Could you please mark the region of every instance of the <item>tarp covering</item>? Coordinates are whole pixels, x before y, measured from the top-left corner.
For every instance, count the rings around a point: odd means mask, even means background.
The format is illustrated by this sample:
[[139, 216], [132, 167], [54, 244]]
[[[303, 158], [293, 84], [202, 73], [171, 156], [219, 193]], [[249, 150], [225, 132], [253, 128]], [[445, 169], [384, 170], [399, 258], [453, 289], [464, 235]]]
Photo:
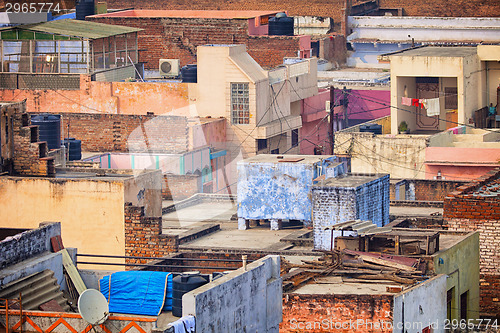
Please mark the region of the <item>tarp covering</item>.
[[172, 274], [166, 272], [144, 271], [128, 271], [124, 272], [116, 272], [111, 275], [105, 276], [99, 281], [100, 291], [107, 298], [109, 305], [109, 313], [115, 313], [145, 315], [149, 315], [154, 316], [159, 315], [162, 310], [169, 311], [172, 309]]

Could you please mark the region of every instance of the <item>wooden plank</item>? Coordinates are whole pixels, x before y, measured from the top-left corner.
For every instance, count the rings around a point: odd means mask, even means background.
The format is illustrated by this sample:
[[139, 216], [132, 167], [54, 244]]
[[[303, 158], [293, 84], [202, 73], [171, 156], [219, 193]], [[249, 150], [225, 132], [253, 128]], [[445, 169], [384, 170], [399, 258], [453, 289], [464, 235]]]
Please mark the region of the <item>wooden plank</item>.
[[306, 158], [282, 158], [284, 159], [279, 159], [278, 162], [286, 162], [295, 163], [303, 160]]
[[409, 266], [393, 262], [388, 261], [383, 259], [373, 257], [365, 255], [359, 255], [359, 256], [364, 262], [368, 262], [384, 266], [396, 268], [401, 270], [412, 271], [416, 271], [416, 268]]
[[67, 249], [62, 249], [60, 252], [62, 253], [63, 259], [63, 265], [66, 271], [70, 277], [78, 293], [81, 295], [87, 288], [84, 283], [68, 252]]

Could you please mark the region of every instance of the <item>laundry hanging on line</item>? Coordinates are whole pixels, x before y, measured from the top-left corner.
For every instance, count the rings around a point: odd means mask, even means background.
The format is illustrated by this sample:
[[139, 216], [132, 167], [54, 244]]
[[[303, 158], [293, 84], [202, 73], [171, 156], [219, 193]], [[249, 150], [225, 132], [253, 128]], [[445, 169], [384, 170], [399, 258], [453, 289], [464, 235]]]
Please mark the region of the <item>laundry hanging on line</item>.
[[427, 116], [430, 117], [435, 116], [439, 116], [440, 114], [440, 103], [439, 98], [434, 98], [432, 99], [424, 99], [422, 103], [425, 108], [426, 108], [427, 112]]
[[402, 97], [402, 105], [409, 106], [413, 105], [412, 104], [412, 99], [407, 97]]

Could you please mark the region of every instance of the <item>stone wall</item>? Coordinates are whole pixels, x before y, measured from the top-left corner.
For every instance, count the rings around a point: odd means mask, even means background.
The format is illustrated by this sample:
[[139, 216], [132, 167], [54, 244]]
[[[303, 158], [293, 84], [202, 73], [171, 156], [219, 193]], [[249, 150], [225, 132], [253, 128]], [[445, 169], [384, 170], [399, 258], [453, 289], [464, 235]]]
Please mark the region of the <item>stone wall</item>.
[[201, 193], [202, 191], [201, 176], [195, 175], [177, 175], [167, 174], [163, 176], [165, 183], [162, 187], [162, 198], [165, 200], [182, 200], [192, 196], [197, 193]]

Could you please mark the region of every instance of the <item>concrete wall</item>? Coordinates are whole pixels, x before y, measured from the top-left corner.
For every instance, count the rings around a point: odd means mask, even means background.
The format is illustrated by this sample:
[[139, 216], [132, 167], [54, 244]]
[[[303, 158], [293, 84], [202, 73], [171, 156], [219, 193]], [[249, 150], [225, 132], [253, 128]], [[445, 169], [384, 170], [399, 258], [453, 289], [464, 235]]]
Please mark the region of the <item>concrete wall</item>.
[[397, 332], [402, 331], [410, 333], [418, 333], [422, 332], [424, 328], [431, 328], [435, 333], [445, 332], [444, 326], [446, 317], [446, 291], [447, 275], [441, 274], [403, 291], [394, 297], [393, 323], [394, 331]]
[[24, 89], [18, 90], [0, 89], [0, 99], [6, 101], [22, 100], [26, 98], [27, 108], [30, 112], [71, 113], [97, 113], [143, 115], [152, 112], [157, 115], [175, 111], [176, 113], [187, 112], [188, 107], [196, 98], [196, 84], [175, 82], [169, 83], [117, 82], [102, 82], [90, 81], [90, 76], [81, 75], [80, 83], [80, 90], [30, 90]]
[[410, 178], [425, 179], [424, 167], [425, 155], [425, 150], [427, 146], [427, 138], [424, 136], [403, 135], [395, 137], [377, 136], [370, 133], [352, 133], [336, 132], [336, 142], [340, 142], [335, 147], [335, 154], [349, 154], [351, 157], [351, 171], [361, 173], [390, 173], [391, 178]]
[[335, 184], [335, 179], [314, 185], [311, 190], [312, 198], [312, 211], [314, 244], [314, 248], [318, 250], [331, 250], [332, 246], [332, 234], [331, 230], [324, 230], [325, 228], [333, 225], [351, 220], [368, 220], [381, 227], [389, 223], [389, 175], [367, 175], [364, 178], [363, 174], [355, 175], [348, 174], [344, 179], [361, 177], [362, 181], [353, 180], [353, 184], [348, 184], [348, 180], [342, 184]]
[[[454, 288], [453, 300], [451, 312], [451, 318], [462, 319], [479, 319], [480, 281], [479, 282], [480, 265], [480, 236], [478, 232], [466, 236], [455, 245], [443, 251], [440, 251], [433, 255], [433, 259], [434, 271], [438, 274], [447, 274], [446, 284], [446, 292]], [[467, 318], [460, 318], [460, 312], [461, 308], [460, 301], [460, 295], [468, 291], [467, 300]]]
[[183, 315], [193, 314], [196, 318], [197, 331], [212, 332], [279, 332], [279, 325], [282, 320], [282, 280], [280, 276], [280, 256], [267, 256], [247, 265], [247, 269], [241, 268], [190, 292], [182, 296]]
[[124, 183], [124, 198], [125, 202], [129, 202], [137, 206], [145, 206], [145, 215], [148, 217], [158, 217], [162, 215], [162, 202], [161, 193], [163, 181], [163, 176], [161, 170], [149, 170], [147, 171], [133, 171], [132, 173], [133, 177], [129, 177]]
[[124, 186], [123, 181], [98, 181], [83, 179], [59, 179], [0, 177], [0, 219], [3, 227], [37, 228], [40, 221], [60, 221], [63, 242], [65, 246], [78, 248], [81, 253], [96, 254], [124, 255], [125, 251], [124, 228]]
[[500, 31], [500, 19], [496, 18], [446, 17], [382, 16], [348, 16], [348, 22], [349, 28], [354, 32], [347, 39], [365, 38], [386, 41], [405, 41], [409, 39], [408, 34], [417, 41], [442, 41], [465, 42], [475, 41], [478, 42], [498, 42]]

